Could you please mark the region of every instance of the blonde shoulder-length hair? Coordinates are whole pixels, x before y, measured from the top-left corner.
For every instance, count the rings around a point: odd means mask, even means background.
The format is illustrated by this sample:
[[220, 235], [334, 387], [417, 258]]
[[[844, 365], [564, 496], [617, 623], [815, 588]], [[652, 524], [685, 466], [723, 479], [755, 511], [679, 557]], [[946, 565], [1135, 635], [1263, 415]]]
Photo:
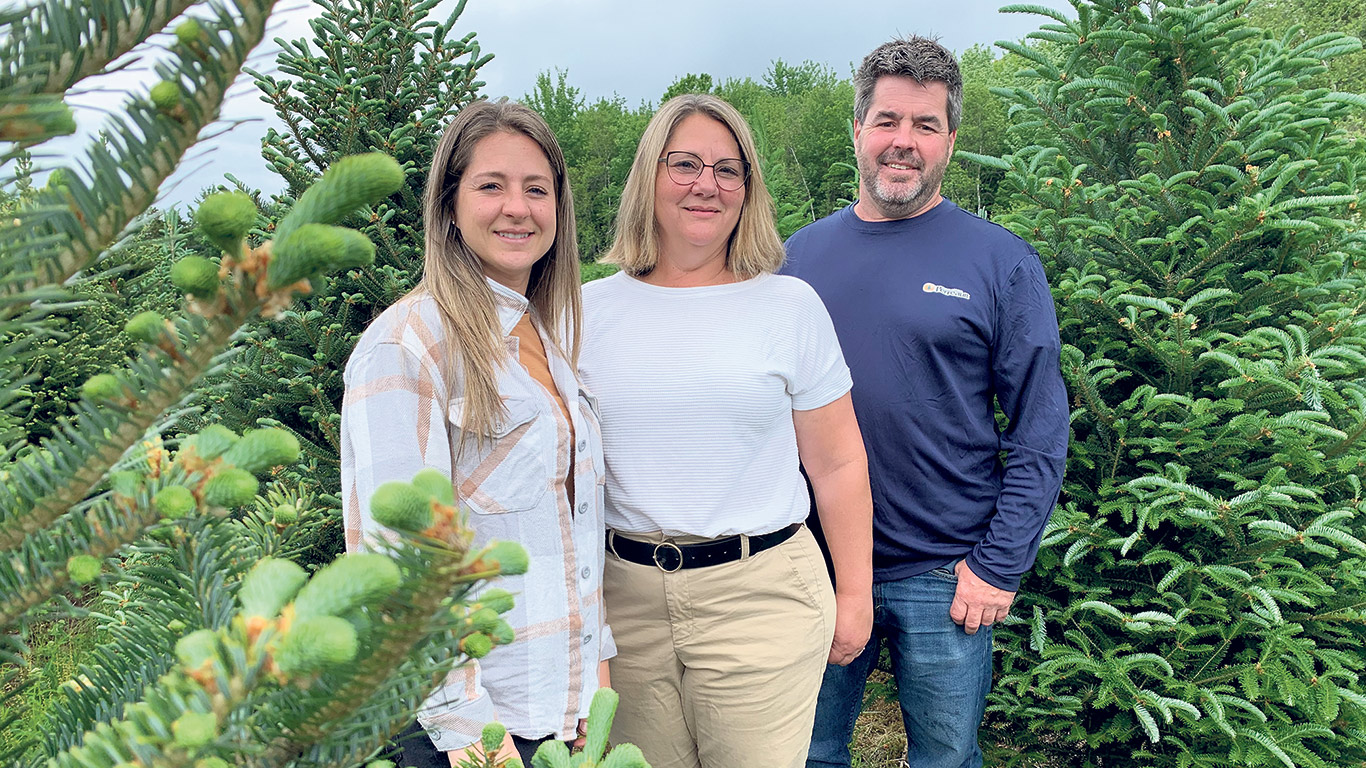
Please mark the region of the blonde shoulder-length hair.
[[623, 191], [616, 222], [614, 243], [599, 261], [617, 265], [633, 276], [645, 275], [653, 270], [659, 258], [659, 237], [657, 232], [655, 190], [656, 175], [663, 172], [659, 160], [678, 125], [692, 114], [703, 114], [726, 126], [738, 144], [742, 158], [751, 166], [739, 220], [728, 241], [727, 266], [740, 280], [775, 271], [783, 262], [784, 250], [775, 225], [775, 206], [763, 180], [756, 148], [749, 128], [743, 116], [730, 104], [710, 94], [682, 94], [665, 102], [651, 120], [643, 134]]
[[464, 107], [445, 130], [435, 150], [423, 200], [425, 243], [423, 278], [412, 294], [430, 296], [438, 307], [446, 340], [443, 376], [450, 387], [463, 382], [463, 428], [476, 435], [488, 435], [504, 409], [498, 389], [498, 373], [506, 358], [506, 348], [493, 292], [484, 275], [479, 255], [464, 241], [456, 225], [455, 210], [460, 180], [474, 157], [479, 142], [496, 131], [524, 135], [540, 146], [552, 170], [556, 200], [556, 231], [550, 251], [532, 267], [526, 294], [547, 336], [577, 365], [581, 322], [580, 273], [572, 196], [563, 153], [545, 120], [523, 104], [479, 100]]

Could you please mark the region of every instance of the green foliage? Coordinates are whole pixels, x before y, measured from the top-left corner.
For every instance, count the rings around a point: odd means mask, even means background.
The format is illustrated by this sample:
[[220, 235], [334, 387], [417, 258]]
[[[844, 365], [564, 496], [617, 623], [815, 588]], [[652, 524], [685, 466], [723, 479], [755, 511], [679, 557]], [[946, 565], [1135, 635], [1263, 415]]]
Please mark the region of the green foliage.
[[[486, 605], [473, 623], [463, 599], [489, 579], [526, 569], [525, 552], [503, 543], [471, 552], [472, 535], [453, 504], [433, 505], [439, 524], [419, 540], [396, 532], [368, 554], [342, 558], [308, 579], [300, 565], [327, 516], [309, 487], [278, 470], [299, 458], [300, 442], [291, 431], [263, 428], [240, 436], [220, 424], [166, 443], [161, 436], [182, 425], [187, 403], [206, 376], [222, 368], [247, 326], [286, 311], [301, 290], [318, 292], [327, 273], [356, 267], [354, 232], [341, 248], [320, 239], [288, 256], [262, 240], [255, 199], [231, 193], [205, 199], [198, 219], [219, 247], [210, 290], [207, 269], [175, 282], [191, 299], [162, 306], [125, 306], [89, 329], [88, 344], [107, 345], [95, 370], [80, 371], [48, 436], [4, 424], [0, 463], [0, 702], [0, 763], [27, 767], [352, 765], [363, 762], [408, 723], [420, 699], [475, 645], [483, 651], [512, 640], [511, 628]], [[193, 5], [197, 21], [182, 23], [155, 69], [183, 89], [179, 100], [138, 98], [110, 117], [108, 135], [40, 190], [17, 182], [2, 187], [8, 228], [0, 242], [0, 414], [59, 400], [56, 386], [36, 383], [47, 341], [54, 351], [80, 337], [64, 332], [83, 288], [135, 271], [126, 263], [129, 224], [177, 229], [178, 218], [147, 216], [149, 201], [205, 125], [215, 121], [226, 90], [265, 31], [270, 0], [229, 3], [64, 3], [59, 0], [0, 15], [0, 155], [26, 176], [32, 165], [23, 149], [63, 127], [33, 119], [34, 111], [58, 112], [64, 95], [117, 59], [148, 52], [149, 40]], [[368, 158], [333, 164], [287, 219], [297, 238], [306, 226], [329, 226], [375, 206], [406, 183], [393, 161]], [[37, 636], [38, 620], [66, 614], [89, 616], [98, 642], [63, 685], [59, 704], [23, 667], [49, 649], [28, 653], [20, 638]], [[271, 282], [270, 266], [305, 261], [304, 281]], [[164, 289], [173, 258], [169, 247], [154, 255]], [[260, 495], [255, 473], [276, 477]]]
[[[302, 448], [301, 462], [287, 474], [307, 479], [329, 495], [323, 496], [329, 520], [315, 545], [324, 560], [341, 549], [340, 501], [330, 494], [340, 486], [340, 412], [343, 368], [360, 334], [374, 317], [414, 287], [421, 273], [423, 236], [420, 218], [422, 193], [437, 138], [456, 111], [478, 95], [477, 72], [491, 57], [482, 53], [473, 33], [460, 36], [455, 27], [465, 3], [461, 0], [443, 19], [431, 18], [438, 1], [395, 3], [378, 0], [320, 0], [321, 14], [312, 22], [313, 40], [283, 41], [276, 68], [282, 75], [253, 72], [257, 87], [285, 126], [283, 132], [270, 129], [262, 145], [266, 161], [286, 182], [289, 190], [274, 203], [261, 206], [268, 223], [250, 236], [259, 239], [273, 229], [279, 243], [275, 254], [291, 266], [271, 264], [276, 286], [309, 277], [311, 291], [280, 314], [257, 325], [244, 336], [244, 349], [206, 398], [212, 420], [240, 431], [259, 426], [279, 426], [295, 434]], [[382, 164], [350, 177], [358, 185], [401, 182], [393, 198], [348, 217], [354, 205], [346, 190], [304, 193], [327, 168], [376, 162], [364, 156], [375, 151], [395, 158], [399, 167]], [[345, 253], [339, 270], [318, 281], [306, 252], [325, 239], [333, 253]], [[345, 224], [366, 237], [358, 238], [351, 231], [323, 226]]]
[[167, 315], [175, 314], [179, 298], [167, 283], [167, 255], [184, 254], [186, 236], [184, 224], [175, 210], [164, 213], [152, 211], [142, 217], [133, 234], [119, 243], [70, 287], [70, 302], [54, 306], [41, 335], [30, 336], [23, 360], [23, 373], [35, 380], [28, 388], [29, 396], [17, 418], [28, 442], [35, 444], [54, 435], [58, 419], [67, 413], [68, 403], [81, 397], [80, 387], [92, 376], [118, 367], [141, 343], [124, 332], [125, 323], [142, 312], [152, 311]]
[[617, 207], [640, 138], [653, 112], [646, 104], [632, 111], [620, 97], [599, 99], [586, 105], [578, 90], [568, 85], [566, 71], [556, 69], [553, 80], [549, 72], [539, 74], [533, 91], [521, 100], [544, 117], [559, 141], [565, 157], [576, 209], [576, 230], [581, 258], [587, 262], [602, 256], [611, 245]]
[[[1248, 14], [1253, 23], [1285, 39], [1291, 46], [1327, 33], [1341, 33], [1361, 39], [1366, 38], [1366, 17], [1359, 4], [1353, 0], [1265, 0], [1249, 7]], [[1325, 61], [1326, 71], [1310, 79], [1311, 84], [1343, 91], [1362, 92], [1366, 81], [1366, 52], [1357, 51], [1337, 56]], [[1360, 136], [1362, 130], [1362, 111], [1359, 107], [1355, 112], [1352, 129]]]
[[1027, 62], [1014, 87], [1003, 89], [1018, 134], [1033, 140], [999, 162], [1012, 210], [1001, 221], [1038, 248], [1055, 291], [1063, 342], [1062, 367], [1073, 398], [1073, 436], [1064, 490], [1008, 629], [998, 634], [1002, 668], [989, 704], [992, 719], [1015, 723], [1008, 762], [1040, 755], [1073, 765], [1226, 766], [1347, 766], [1366, 761], [1366, 661], [1359, 652], [1366, 637], [1366, 511], [1361, 494], [1366, 455], [1366, 327], [1361, 320], [1366, 244], [1358, 213], [1366, 150], [1338, 128], [1355, 98], [1314, 86], [1328, 62], [1361, 46], [1337, 33], [1287, 45], [1246, 25], [1243, 3], [1075, 1], [1076, 18], [1033, 5], [1012, 8], [1050, 17], [1028, 46], [1002, 43]]

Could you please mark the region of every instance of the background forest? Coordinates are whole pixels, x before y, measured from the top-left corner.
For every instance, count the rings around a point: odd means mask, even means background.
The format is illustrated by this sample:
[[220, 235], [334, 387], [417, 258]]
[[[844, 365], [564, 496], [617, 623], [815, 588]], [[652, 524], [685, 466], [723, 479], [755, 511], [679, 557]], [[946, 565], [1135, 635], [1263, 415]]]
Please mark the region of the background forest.
[[[1066, 487], [1011, 622], [997, 637], [998, 672], [983, 740], [992, 765], [1366, 766], [1366, 542], [1362, 482], [1366, 474], [1366, 243], [1358, 205], [1366, 185], [1365, 15], [1354, 0], [1076, 1], [1069, 15], [1031, 6], [1042, 26], [1027, 39], [961, 50], [965, 113], [944, 195], [1010, 228], [1040, 250], [1058, 303], [1074, 426]], [[130, 440], [93, 482], [40, 525], [31, 523], [37, 504], [66, 470], [62, 456], [116, 430], [88, 383], [111, 370], [174, 370], [184, 364], [131, 322], [151, 311], [183, 324], [186, 290], [173, 268], [195, 258], [221, 266], [225, 247], [211, 236], [214, 202], [183, 211], [139, 207], [33, 308], [34, 281], [7, 291], [23, 309], [0, 314], [8, 388], [0, 412], [0, 629], [25, 642], [0, 659], [0, 754], [21, 764], [115, 765], [80, 748], [98, 724], [122, 717], [176, 662], [176, 639], [204, 627], [227, 633], [244, 574], [264, 554], [317, 569], [340, 552], [338, 431], [342, 368], [361, 329], [414, 284], [421, 268], [419, 198], [438, 130], [479, 91], [478, 70], [489, 58], [455, 12], [434, 19], [435, 1], [322, 0], [312, 39], [287, 42], [270, 72], [246, 71], [285, 127], [264, 137], [262, 153], [288, 187], [279, 196], [235, 188], [248, 219], [239, 235], [249, 248], [280, 237], [312, 186], [343, 157], [379, 151], [403, 168], [393, 187], [338, 219], [372, 243], [373, 263], [348, 263], [312, 276], [315, 290], [280, 300], [278, 313], [249, 314], [223, 338], [226, 349], [140, 431], [173, 447], [215, 430], [276, 429], [298, 442], [297, 457], [271, 466], [259, 495], [232, 505], [233, 543], [212, 514], [192, 525], [208, 543], [140, 537], [157, 531], [156, 515], [116, 546], [95, 548], [90, 530], [55, 549], [28, 537], [84, 515], [121, 492], [109, 469], [147, 471], [147, 441]], [[680, 92], [710, 91], [735, 104], [753, 127], [783, 236], [849, 202], [856, 192], [849, 75], [821, 63], [776, 61], [762, 75], [718, 81], [706, 73], [680, 75], [647, 104], [581, 94], [568, 71], [547, 70], [521, 99], [547, 117], [570, 167], [586, 279], [605, 273], [590, 261], [605, 250], [635, 144], [658, 103]], [[40, 173], [15, 132], [4, 133], [12, 175], [0, 190], [0, 218], [33, 227], [83, 193], [83, 178], [130, 162], [123, 149], [156, 136], [142, 124], [129, 135], [107, 132], [90, 151], [92, 169]], [[329, 751], [277, 753], [279, 765], [360, 761], [380, 726]], [[894, 765], [901, 747], [871, 723], [861, 730], [860, 765]], [[0, 126], [13, 126], [15, 99], [33, 90], [18, 69], [0, 76]], [[233, 756], [226, 715], [220, 741], [177, 754], [175, 765]], [[398, 723], [421, 668], [378, 699]], [[77, 579], [64, 570], [84, 546], [103, 561], [103, 574]], [[239, 2], [223, 18], [249, 20], [271, 4]], [[207, 55], [189, 34], [179, 41], [187, 60]], [[207, 332], [192, 323], [179, 333], [188, 346]], [[6, 241], [6, 266], [29, 256]], [[271, 701], [289, 711], [289, 680]], [[23, 29], [5, 16], [8, 46]]]

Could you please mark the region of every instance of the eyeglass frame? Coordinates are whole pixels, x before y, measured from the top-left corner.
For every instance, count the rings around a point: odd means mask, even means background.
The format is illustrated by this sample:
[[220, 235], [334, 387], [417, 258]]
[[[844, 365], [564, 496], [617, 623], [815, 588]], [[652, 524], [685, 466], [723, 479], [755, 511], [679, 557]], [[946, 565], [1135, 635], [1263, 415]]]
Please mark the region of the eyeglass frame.
[[[691, 184], [701, 177], [707, 168], [711, 168], [713, 172], [713, 178], [718, 187], [727, 191], [738, 191], [746, 186], [752, 174], [752, 167], [748, 160], [741, 158], [722, 158], [715, 163], [709, 164], [703, 162], [701, 157], [692, 152], [684, 150], [674, 150], [665, 153], [663, 157], [658, 158], [657, 162], [665, 164], [666, 172], [675, 184]], [[668, 158], [675, 154], [685, 154], [697, 159], [700, 167], [696, 176], [686, 182], [678, 182], [673, 175], [673, 168], [668, 162]], [[739, 185], [733, 189], [723, 186], [716, 174], [715, 170], [717, 163], [737, 160], [742, 166], [744, 173]]]

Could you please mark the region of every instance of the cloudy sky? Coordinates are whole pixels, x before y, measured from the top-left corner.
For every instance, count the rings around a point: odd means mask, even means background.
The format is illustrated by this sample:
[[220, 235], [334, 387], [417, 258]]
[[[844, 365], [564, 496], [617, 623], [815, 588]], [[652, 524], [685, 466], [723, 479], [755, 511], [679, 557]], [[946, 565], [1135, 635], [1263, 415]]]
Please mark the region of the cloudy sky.
[[[531, 89], [538, 72], [559, 68], [568, 71], [568, 82], [589, 99], [618, 94], [632, 104], [657, 100], [671, 82], [685, 73], [707, 73], [717, 80], [750, 76], [758, 80], [773, 60], [822, 62], [846, 76], [865, 53], [895, 34], [937, 35], [948, 47], [959, 52], [975, 44], [1019, 39], [1046, 20], [1034, 15], [998, 13], [1005, 0], [879, 0], [696, 0], [690, 3], [658, 3], [639, 0], [470, 0], [453, 34], [476, 32], [484, 52], [495, 57], [481, 72], [486, 95], [520, 97]], [[260, 138], [275, 119], [250, 81], [238, 81], [222, 114], [237, 122], [214, 127], [217, 138], [200, 144], [163, 190], [163, 206], [192, 200], [202, 187], [222, 182], [225, 172], [269, 193], [282, 187], [260, 158]], [[142, 83], [136, 82], [136, 73], [124, 73], [90, 85], [92, 93], [74, 100], [83, 130], [97, 127], [102, 109], [121, 101], [127, 88], [146, 88], [151, 76], [143, 69]], [[308, 18], [317, 12], [316, 6], [295, 0], [281, 4], [268, 37], [309, 38]], [[276, 47], [268, 42], [253, 55], [253, 68], [268, 69]], [[1042, 4], [1071, 10], [1064, 0], [1042, 0]], [[437, 9], [441, 19], [450, 11]]]

